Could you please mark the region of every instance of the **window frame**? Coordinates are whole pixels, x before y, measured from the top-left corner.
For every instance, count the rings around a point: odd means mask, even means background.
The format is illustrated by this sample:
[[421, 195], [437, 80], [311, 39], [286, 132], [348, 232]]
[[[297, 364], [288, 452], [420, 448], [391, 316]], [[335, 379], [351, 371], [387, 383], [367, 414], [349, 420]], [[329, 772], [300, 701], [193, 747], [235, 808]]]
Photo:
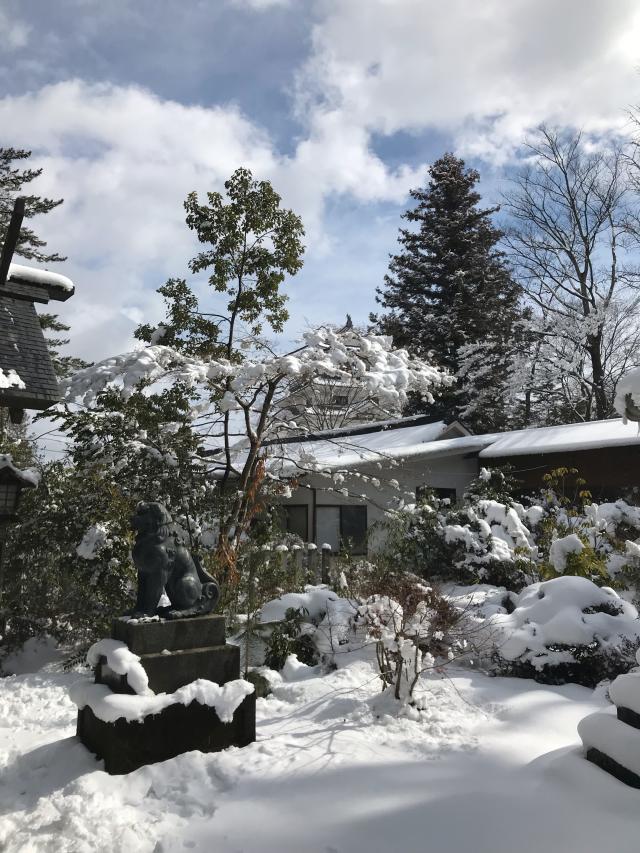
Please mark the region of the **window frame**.
[[364, 537], [361, 545], [361, 549], [350, 551], [355, 556], [365, 556], [367, 552], [368, 514], [368, 508], [367, 504], [319, 504], [316, 504], [316, 516], [314, 520], [314, 539], [317, 544], [317, 512], [319, 509], [326, 508], [338, 509], [339, 513], [339, 532], [340, 542], [339, 553], [343, 551], [344, 547], [343, 543], [344, 539], [343, 509], [355, 509], [364, 511]]
[[416, 503], [422, 499], [425, 491], [433, 492], [435, 496], [441, 500], [450, 500], [452, 505], [458, 502], [458, 493], [456, 487], [434, 486], [424, 483], [420, 483], [415, 489]]
[[[303, 503], [289, 503], [285, 504], [280, 504], [281, 512], [282, 512], [281, 517], [284, 523], [283, 526], [283, 533], [289, 533], [300, 537], [304, 543], [309, 542], [309, 504]], [[288, 519], [287, 512], [290, 509], [305, 509], [305, 525], [306, 533], [303, 537], [295, 531], [289, 530], [287, 523]]]

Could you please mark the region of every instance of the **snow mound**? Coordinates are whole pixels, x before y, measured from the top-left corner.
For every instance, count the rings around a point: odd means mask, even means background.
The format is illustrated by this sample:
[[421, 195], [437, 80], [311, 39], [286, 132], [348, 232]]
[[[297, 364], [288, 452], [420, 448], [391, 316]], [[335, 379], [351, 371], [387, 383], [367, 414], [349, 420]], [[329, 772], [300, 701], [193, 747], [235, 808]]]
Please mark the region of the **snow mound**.
[[0, 675], [17, 675], [36, 672], [52, 665], [60, 665], [63, 659], [63, 654], [58, 647], [57, 640], [46, 633], [41, 637], [32, 637], [25, 641], [22, 647], [0, 658]]
[[[633, 652], [640, 642], [640, 622], [636, 608], [608, 587], [599, 588], [586, 578], [565, 576], [526, 587], [515, 599], [513, 613], [495, 613], [492, 617], [492, 626], [497, 637], [496, 650], [499, 660], [519, 665], [510, 672], [528, 677], [536, 677], [545, 670], [545, 679], [557, 683], [573, 681], [594, 687], [604, 677], [611, 677], [629, 668], [633, 662]], [[555, 669], [558, 680], [554, 681], [550, 673]], [[561, 668], [565, 671], [560, 679]]]
[[296, 681], [305, 680], [312, 677], [318, 676], [321, 670], [321, 666], [310, 666], [300, 661], [296, 654], [290, 654], [287, 658], [281, 672], [282, 679], [289, 682]]
[[578, 732], [581, 738], [585, 749], [595, 748], [640, 777], [640, 731], [617, 719], [614, 714], [605, 711], [591, 714], [580, 721], [578, 725]]
[[[609, 690], [610, 697], [616, 706], [627, 708], [640, 715], [640, 673], [630, 673], [618, 676], [611, 684]], [[640, 739], [640, 732], [638, 736]]]
[[104, 639], [91, 646], [87, 654], [87, 664], [93, 668], [98, 665], [101, 657], [106, 657], [108, 666], [117, 674], [125, 676], [130, 687], [139, 695], [154, 695], [148, 686], [148, 679], [147, 674], [140, 662], [140, 657], [131, 652], [126, 644], [120, 641], [111, 639]]
[[584, 550], [584, 545], [576, 533], [572, 533], [567, 536], [555, 539], [551, 544], [549, 551], [549, 560], [554, 568], [559, 573], [563, 573], [567, 566], [567, 558], [571, 553], [579, 554]]
[[94, 683], [86, 678], [73, 685], [69, 691], [70, 699], [81, 709], [88, 705], [96, 716], [105, 722], [112, 723], [121, 718], [131, 721], [141, 721], [147, 716], [159, 713], [173, 704], [182, 704], [186, 706], [195, 701], [213, 708], [222, 722], [227, 723], [231, 722], [235, 711], [247, 695], [254, 692], [254, 685], [240, 678], [222, 685], [203, 679], [199, 679], [177, 690], [173, 694], [143, 695], [115, 694], [107, 686]]
[[320, 618], [322, 614], [327, 612], [328, 602], [337, 600], [338, 596], [325, 585], [306, 585], [304, 593], [287, 593], [266, 603], [262, 608], [259, 620], [264, 623], [284, 620], [287, 609], [306, 610], [310, 619]]

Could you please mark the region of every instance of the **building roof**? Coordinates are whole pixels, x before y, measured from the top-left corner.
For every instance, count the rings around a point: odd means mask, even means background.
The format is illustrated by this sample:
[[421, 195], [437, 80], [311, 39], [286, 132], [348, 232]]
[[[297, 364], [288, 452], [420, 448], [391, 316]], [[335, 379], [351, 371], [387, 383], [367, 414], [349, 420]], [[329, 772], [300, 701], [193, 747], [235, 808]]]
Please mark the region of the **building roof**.
[[10, 399], [10, 406], [29, 409], [45, 409], [59, 400], [58, 382], [33, 303], [22, 299], [11, 299], [0, 294], [0, 370], [9, 380], [0, 394], [0, 405], [8, 405], [5, 399]]
[[492, 458], [577, 451], [619, 446], [640, 445], [640, 436], [638, 424], [632, 422], [624, 423], [622, 418], [547, 427], [533, 428], [494, 434], [486, 437], [492, 439], [478, 455], [482, 458]]
[[288, 440], [284, 443], [273, 442], [269, 466], [272, 471], [291, 474], [302, 471], [331, 470], [355, 467], [367, 463], [425, 455], [433, 451], [433, 446], [448, 445], [453, 441], [465, 441], [469, 436], [447, 440], [447, 436], [465, 433], [466, 429], [456, 422], [448, 425], [443, 421], [425, 422], [424, 416], [368, 425], [368, 430], [363, 427], [329, 431], [302, 439]]
[[639, 425], [632, 423], [625, 424], [621, 418], [599, 421], [519, 430], [478, 435], [459, 434], [466, 431], [458, 422], [448, 425], [444, 421], [428, 422], [422, 417], [417, 419], [402, 419], [384, 424], [370, 425], [370, 429], [358, 428], [330, 431], [301, 439], [290, 439], [284, 444], [273, 443], [270, 466], [281, 474], [302, 471], [347, 469], [369, 463], [412, 458], [431, 458], [461, 455], [477, 455], [482, 459], [496, 459], [522, 455], [549, 454], [621, 446], [640, 445]]

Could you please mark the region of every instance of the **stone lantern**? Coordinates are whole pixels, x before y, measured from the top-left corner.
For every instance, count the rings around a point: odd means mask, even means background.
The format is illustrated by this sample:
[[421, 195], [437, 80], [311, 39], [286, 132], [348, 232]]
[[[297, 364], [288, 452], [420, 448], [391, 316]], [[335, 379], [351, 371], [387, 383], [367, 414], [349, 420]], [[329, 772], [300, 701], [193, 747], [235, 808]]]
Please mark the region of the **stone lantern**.
[[35, 488], [37, 484], [37, 477], [29, 471], [22, 471], [14, 466], [10, 454], [0, 454], [0, 524], [15, 520], [21, 492], [25, 488]]
[[12, 263], [13, 253], [18, 241], [24, 209], [24, 198], [17, 198], [0, 259], [0, 406], [9, 410], [12, 421], [20, 423], [25, 409], [44, 410], [59, 401], [58, 382], [34, 303], [47, 304], [50, 300], [65, 301], [75, 293], [73, 283], [65, 276], [48, 271]]

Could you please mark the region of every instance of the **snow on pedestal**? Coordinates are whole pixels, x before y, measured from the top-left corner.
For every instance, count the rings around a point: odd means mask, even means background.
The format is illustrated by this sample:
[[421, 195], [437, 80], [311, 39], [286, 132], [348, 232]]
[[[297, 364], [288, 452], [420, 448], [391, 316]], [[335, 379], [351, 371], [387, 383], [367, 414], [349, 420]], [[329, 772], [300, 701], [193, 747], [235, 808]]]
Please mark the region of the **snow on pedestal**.
[[240, 678], [240, 648], [226, 642], [224, 617], [212, 613], [203, 616], [171, 620], [118, 618], [113, 621], [111, 638], [102, 640], [90, 647], [87, 661], [94, 668], [95, 684], [88, 678], [81, 679], [70, 688], [70, 697], [78, 707], [77, 734], [84, 746], [104, 761], [107, 774], [124, 774], [145, 765], [163, 761], [189, 751], [214, 752], [233, 746], [242, 748], [255, 740], [255, 690], [253, 685]]
[[[610, 697], [617, 707], [617, 714], [606, 712], [597, 712], [586, 717], [578, 724], [578, 731], [586, 751], [586, 758], [630, 786], [640, 788], [640, 671], [619, 676], [613, 682], [609, 690]], [[640, 665], [640, 649], [635, 656]]]

